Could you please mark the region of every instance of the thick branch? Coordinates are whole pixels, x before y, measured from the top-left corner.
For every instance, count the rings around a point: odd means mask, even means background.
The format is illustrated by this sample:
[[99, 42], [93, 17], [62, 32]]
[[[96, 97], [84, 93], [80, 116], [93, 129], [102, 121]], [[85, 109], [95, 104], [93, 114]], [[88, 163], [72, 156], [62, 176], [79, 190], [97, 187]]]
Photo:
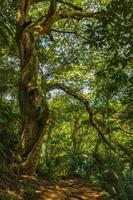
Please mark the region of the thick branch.
[[[100, 13], [88, 12], [84, 12], [76, 10], [57, 10], [59, 11], [55, 12], [55, 14], [46, 21], [46, 20], [42, 23], [40, 23], [40, 26], [42, 26], [42, 30], [44, 31], [41, 31], [47, 33], [48, 31], [49, 29], [51, 32], [52, 26], [55, 22], [60, 20], [62, 19], [69, 18], [73, 19], [80, 20], [84, 18], [98, 18], [99, 14]], [[47, 28], [48, 27], [50, 28]]]
[[69, 2], [61, 0], [57, 0], [58, 2], [68, 6], [74, 9], [74, 10], [78, 10], [80, 11], [84, 10], [80, 7]]
[[70, 18], [78, 20], [80, 20], [84, 18], [98, 18], [99, 16], [99, 12], [90, 12], [92, 11], [88, 12], [83, 12], [78, 10], [74, 10], [70, 11], [67, 10], [65, 11], [66, 10], [62, 11], [59, 13], [61, 19], [66, 18]]
[[[80, 7], [69, 2], [62, 0], [56, 0], [56, 2], [58, 2], [62, 4], [66, 5], [76, 10], [82, 11], [83, 9]], [[33, 0], [33, 3], [37, 3], [46, 1], [50, 1], [48, 0]]]
[[55, 0], [51, 0], [51, 3], [49, 9], [48, 14], [47, 14], [43, 16], [34, 23], [33, 23], [27, 27], [30, 31], [30, 29], [35, 31], [33, 32], [37, 34], [35, 35], [39, 35], [45, 33], [48, 35], [51, 33], [52, 27], [54, 23], [62, 19], [68, 18], [73, 19], [80, 20], [84, 18], [97, 18], [99, 17], [99, 13], [97, 11], [96, 13], [89, 11], [91, 12], [84, 12], [78, 9], [74, 10], [76, 9], [69, 10], [67, 9], [63, 10], [59, 8], [57, 11], [56, 7], [56, 3], [57, 4]]
[[47, 83], [46, 91], [48, 92], [54, 89], [60, 89], [67, 93], [68, 94], [72, 96], [78, 100], [83, 103], [89, 115], [89, 120], [92, 126], [97, 132], [102, 141], [116, 153], [119, 154], [118, 151], [120, 150], [127, 154], [129, 156], [133, 155], [131, 154], [133, 153], [129, 151], [129, 150], [118, 143], [117, 146], [119, 148], [117, 148], [107, 140], [104, 134], [101, 130], [99, 126], [96, 121], [97, 121], [95, 117], [94, 118], [94, 114], [92, 108], [90, 107], [90, 103], [88, 99], [84, 96], [78, 93], [77, 92], [75, 89], [70, 88], [70, 87], [63, 84], [57, 83], [49, 83], [48, 85]]
[[51, 0], [50, 3], [51, 1], [49, 9], [46, 19], [46, 20], [53, 16], [55, 14], [57, 6], [56, 0]]
[[18, 8], [17, 15], [17, 20], [21, 26], [22, 25], [25, 23], [25, 22], [28, 16], [28, 12], [29, 12], [32, 1], [33, 0], [21, 0]]
[[62, 84], [58, 83], [49, 83], [48, 85], [47, 83], [46, 91], [48, 92], [55, 89], [60, 89], [67, 93], [68, 94], [72, 96], [81, 102], [85, 104], [86, 103], [88, 103], [88, 100], [80, 94], [79, 93], [78, 94], [76, 90], [69, 87], [70, 86], [65, 86], [67, 85], [60, 83]]
[[100, 129], [94, 118], [94, 115], [92, 109], [91, 109], [89, 100], [85, 97], [80, 94], [77, 93], [77, 91], [63, 84], [57, 83], [53, 84], [47, 84], [47, 92], [52, 90], [55, 89], [60, 89], [67, 93], [68, 94], [72, 96], [78, 100], [83, 103], [89, 115], [89, 120], [92, 126], [96, 129], [99, 136], [103, 141], [106, 144], [112, 149], [116, 152], [116, 148], [109, 143], [111, 142], [108, 142], [103, 133]]
[[35, 32], [34, 33], [34, 35], [38, 36], [44, 33], [48, 35], [50, 35], [51, 31], [51, 29], [53, 25], [57, 20], [58, 22], [59, 16], [57, 12], [57, 5], [56, 0], [51, 0], [51, 1], [48, 12], [47, 14], [41, 17], [35, 22], [31, 24], [27, 27], [27, 30]]

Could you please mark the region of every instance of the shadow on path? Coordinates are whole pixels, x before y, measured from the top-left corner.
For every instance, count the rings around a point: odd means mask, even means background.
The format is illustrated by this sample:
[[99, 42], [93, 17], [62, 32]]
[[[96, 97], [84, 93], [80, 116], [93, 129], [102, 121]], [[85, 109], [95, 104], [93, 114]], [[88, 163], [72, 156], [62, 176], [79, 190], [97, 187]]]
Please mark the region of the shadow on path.
[[96, 191], [96, 189], [88, 185], [77, 179], [69, 179], [60, 181], [59, 182], [58, 184], [56, 183], [53, 184], [45, 181], [41, 181], [39, 186], [38, 187], [35, 191], [35, 199], [38, 200], [106, 200], [105, 196], [100, 192]]

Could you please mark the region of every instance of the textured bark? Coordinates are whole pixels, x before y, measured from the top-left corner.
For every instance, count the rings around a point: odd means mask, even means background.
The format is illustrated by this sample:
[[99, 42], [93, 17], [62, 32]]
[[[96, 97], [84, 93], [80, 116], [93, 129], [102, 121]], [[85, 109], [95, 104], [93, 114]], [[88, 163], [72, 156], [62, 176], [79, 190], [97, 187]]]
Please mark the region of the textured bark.
[[39, 65], [36, 53], [35, 45], [36, 39], [35, 41], [34, 31], [25, 26], [24, 16], [20, 21], [17, 33], [17, 41], [20, 57], [20, 63], [21, 75], [19, 89], [19, 101], [20, 109], [22, 116], [22, 127], [20, 145], [22, 160], [22, 169], [24, 173], [29, 174], [34, 174], [38, 161], [40, 153], [43, 137], [44, 129], [46, 125], [48, 118], [48, 111], [47, 104], [45, 100], [45, 91], [42, 92], [41, 86], [38, 82]]
[[[31, 152], [28, 155], [26, 160], [22, 163], [21, 170], [22, 173], [25, 174], [33, 175], [34, 174], [35, 176], [36, 172], [36, 169], [40, 155], [41, 151], [41, 149], [43, 141], [43, 131], [40, 135], [32, 148]], [[45, 129], [46, 127], [46, 122], [45, 124]]]
[[35, 40], [33, 32], [31, 32], [27, 29], [21, 29], [21, 30], [17, 35], [17, 40], [20, 56], [21, 77], [20, 81], [19, 92], [19, 100], [20, 108], [22, 116], [22, 126], [21, 139], [20, 143], [22, 159], [23, 159], [24, 163], [22, 163], [22, 167], [24, 172], [29, 174], [33, 174], [35, 171], [36, 166], [39, 158], [43, 135], [44, 129], [46, 125], [48, 117], [48, 110], [47, 105], [45, 101], [45, 96], [43, 95], [41, 86], [38, 83], [38, 75], [39, 65], [37, 59], [35, 48]]
[[41, 148], [43, 140], [43, 136], [46, 126], [48, 118], [48, 111], [46, 99], [46, 95], [44, 90], [45, 86], [41, 87], [38, 80], [39, 69], [39, 65], [36, 53], [36, 41], [40, 34], [43, 33], [49, 34], [52, 25], [55, 21], [56, 17], [55, 11], [56, 7], [55, 1], [51, 1], [50, 7], [47, 16], [43, 18], [43, 17], [36, 22], [32, 23], [27, 22], [28, 17], [28, 13], [30, 9], [32, 2], [31, 0], [21, 0], [20, 3], [17, 14], [18, 27], [17, 30], [16, 38], [19, 51], [20, 59], [20, 67], [21, 75], [19, 89], [19, 101], [20, 109], [22, 116], [22, 125], [20, 145], [20, 152], [22, 159], [21, 168], [21, 172], [27, 174], [34, 174], [36, 169], [37, 164], [39, 159]]

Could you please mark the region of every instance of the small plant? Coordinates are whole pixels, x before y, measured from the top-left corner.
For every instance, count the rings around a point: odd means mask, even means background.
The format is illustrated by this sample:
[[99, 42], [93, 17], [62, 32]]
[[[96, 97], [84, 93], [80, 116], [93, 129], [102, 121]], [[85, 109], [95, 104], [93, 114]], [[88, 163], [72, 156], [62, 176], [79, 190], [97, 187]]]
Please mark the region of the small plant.
[[34, 193], [34, 188], [30, 187], [26, 187], [28, 188], [25, 188], [24, 193], [24, 197], [27, 199], [25, 200], [30, 199], [33, 197]]
[[1, 200], [14, 200], [16, 199], [9, 194], [6, 194], [2, 197], [0, 197]]

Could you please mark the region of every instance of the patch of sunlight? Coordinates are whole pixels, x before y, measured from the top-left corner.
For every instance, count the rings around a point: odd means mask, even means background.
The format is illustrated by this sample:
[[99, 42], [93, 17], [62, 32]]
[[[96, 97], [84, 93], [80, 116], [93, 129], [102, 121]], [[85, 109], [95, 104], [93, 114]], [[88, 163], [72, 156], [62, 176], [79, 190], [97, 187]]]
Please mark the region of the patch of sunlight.
[[41, 190], [37, 190], [36, 189], [35, 193], [39, 194], [43, 192]]
[[50, 197], [58, 197], [58, 194], [56, 193], [52, 193], [51, 192]]
[[18, 199], [16, 200], [21, 200], [23, 199], [14, 192], [16, 191], [7, 190], [7, 194], [11, 196], [10, 197], [17, 199], [16, 198]]
[[57, 185], [55, 185], [55, 188], [58, 190], [60, 190], [60, 187]]
[[52, 195], [48, 196], [46, 196], [45, 195], [44, 200], [57, 200], [59, 198], [55, 195], [50, 196]]
[[87, 200], [89, 198], [82, 195], [78, 195], [78, 197], [84, 200]]
[[63, 188], [61, 188], [62, 191], [67, 192], [68, 190], [69, 189]]
[[45, 197], [44, 200], [53, 200], [53, 199], [49, 197]]
[[93, 193], [92, 193], [94, 197], [98, 197], [102, 195], [101, 194]]
[[43, 191], [45, 190], [44, 186], [39, 186], [39, 189]]
[[16, 196], [16, 193], [14, 191], [8, 190], [7, 191], [7, 192], [9, 195]]
[[23, 175], [20, 177], [28, 180], [37, 180], [37, 178], [35, 176]]

